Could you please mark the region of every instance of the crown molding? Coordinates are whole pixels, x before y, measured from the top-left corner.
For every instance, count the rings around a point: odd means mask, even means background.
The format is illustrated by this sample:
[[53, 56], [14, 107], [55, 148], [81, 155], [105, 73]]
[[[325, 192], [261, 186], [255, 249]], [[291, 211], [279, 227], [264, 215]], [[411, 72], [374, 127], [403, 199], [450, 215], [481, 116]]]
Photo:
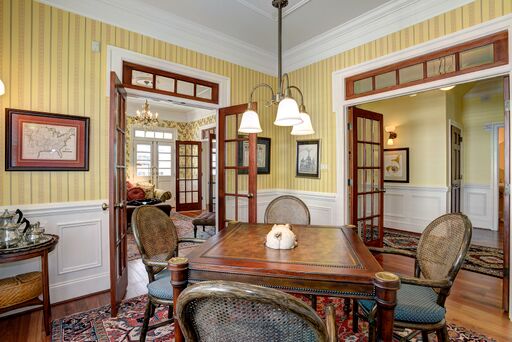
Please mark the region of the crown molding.
[[[140, 0], [38, 0], [39, 2], [88, 17], [135, 32], [150, 36], [176, 45], [202, 53], [270, 75], [277, 76], [277, 57], [275, 52], [269, 52], [250, 44], [167, 12], [163, 12], [152, 6], [145, 4]], [[473, 1], [474, 0], [392, 0], [383, 5], [333, 29], [319, 35], [299, 45], [284, 51], [284, 71], [289, 72], [311, 64], [400, 30]]]
[[283, 55], [285, 73], [289, 72], [306, 66], [338, 54], [408, 27], [474, 1], [472, 0], [392, 0], [339, 26], [285, 51]]
[[94, 19], [173, 44], [233, 63], [240, 65], [271, 75], [276, 75], [277, 65], [277, 58], [275, 54], [268, 52], [253, 45], [178, 16], [162, 11], [139, 0], [37, 0], [42, 3]]

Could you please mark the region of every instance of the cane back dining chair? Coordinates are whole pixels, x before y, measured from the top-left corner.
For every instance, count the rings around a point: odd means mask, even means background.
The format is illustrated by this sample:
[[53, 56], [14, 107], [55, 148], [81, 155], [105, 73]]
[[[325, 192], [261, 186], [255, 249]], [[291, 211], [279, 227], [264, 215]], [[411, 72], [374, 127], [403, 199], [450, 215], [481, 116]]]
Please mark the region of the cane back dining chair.
[[[173, 322], [172, 317], [173, 291], [170, 281], [170, 272], [167, 268], [167, 261], [171, 258], [178, 255], [178, 249], [179, 243], [186, 242], [191, 242], [198, 243], [205, 240], [189, 238], [178, 238], [176, 227], [168, 215], [161, 210], [153, 206], [140, 206], [134, 210], [131, 221], [131, 226], [133, 230], [135, 241], [141, 255], [142, 261], [148, 274], [149, 282], [147, 286], [148, 290], [148, 300], [140, 335], [140, 341], [145, 341], [146, 335], [148, 331]], [[150, 317], [153, 316], [155, 308], [159, 305], [169, 306], [168, 313], [169, 320], [161, 322], [152, 326], [149, 326]]]
[[309, 210], [303, 201], [294, 196], [285, 195], [276, 198], [269, 203], [265, 212], [264, 221], [265, 223], [280, 224], [293, 224], [310, 225], [310, 214]]
[[318, 316], [316, 312], [302, 301], [288, 294], [278, 290], [244, 283], [221, 281], [207, 281], [196, 284], [185, 289], [179, 296], [176, 311], [176, 315], [185, 338], [187, 342], [249, 341], [280, 341], [284, 342], [307, 341], [325, 341], [332, 342], [337, 340], [334, 309], [332, 305], [328, 305], [325, 310], [326, 318], [325, 322]]
[[[416, 253], [392, 248], [379, 248], [369, 247], [372, 252], [402, 255], [415, 258], [415, 264], [414, 277], [401, 276], [401, 286], [397, 293], [397, 305], [395, 309], [395, 327], [413, 330], [406, 336], [399, 336], [399, 340], [407, 340], [421, 332], [423, 341], [428, 341], [428, 335], [432, 332], [436, 332], [439, 341], [449, 341], [445, 318], [445, 302], [455, 279], [463, 263], [470, 245], [472, 233], [472, 224], [466, 215], [458, 214], [446, 214], [437, 218], [428, 225], [420, 237]], [[376, 329], [375, 321], [376, 315], [376, 306], [374, 301], [362, 299], [359, 303], [359, 314], [357, 302], [353, 305], [353, 330], [357, 331], [358, 315], [369, 322], [369, 340], [374, 342]]]

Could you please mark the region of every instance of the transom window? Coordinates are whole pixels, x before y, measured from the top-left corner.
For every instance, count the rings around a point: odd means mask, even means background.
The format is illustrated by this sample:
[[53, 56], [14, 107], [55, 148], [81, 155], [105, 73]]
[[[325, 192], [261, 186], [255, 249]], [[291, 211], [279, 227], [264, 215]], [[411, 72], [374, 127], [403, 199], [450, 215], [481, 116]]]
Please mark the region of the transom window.
[[405, 87], [471, 72], [508, 64], [508, 31], [503, 31], [489, 36], [414, 58], [366, 72], [346, 79], [346, 99], [350, 99]]
[[167, 71], [127, 62], [123, 62], [123, 87], [152, 92], [161, 94], [190, 99], [197, 101], [218, 104], [219, 100], [219, 84], [178, 74], [172, 73]]

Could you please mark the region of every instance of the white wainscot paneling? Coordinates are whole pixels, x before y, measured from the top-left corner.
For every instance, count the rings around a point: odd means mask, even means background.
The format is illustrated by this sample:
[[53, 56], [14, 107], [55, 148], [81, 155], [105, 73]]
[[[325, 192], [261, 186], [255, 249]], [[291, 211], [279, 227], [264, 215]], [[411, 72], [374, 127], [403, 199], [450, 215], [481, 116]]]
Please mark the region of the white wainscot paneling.
[[426, 187], [416, 186], [394, 185], [386, 184], [386, 192], [384, 198], [384, 226], [388, 228], [392, 228], [421, 233], [426, 226], [435, 218], [447, 212], [447, 199], [448, 189], [445, 187]]
[[462, 197], [463, 211], [470, 219], [474, 227], [497, 230], [498, 226], [493, 224], [493, 216], [495, 212], [494, 203], [492, 198], [493, 192], [491, 186], [485, 185], [465, 184], [463, 186]]
[[[105, 290], [110, 288], [109, 278], [108, 211], [101, 210], [101, 204], [105, 201], [86, 201], [82, 202], [24, 205], [19, 207], [27, 218], [32, 222], [40, 221], [47, 233], [56, 234], [60, 239], [54, 251], [50, 252], [49, 260], [50, 297], [52, 303], [58, 302]], [[40, 270], [40, 259], [32, 259], [19, 262], [0, 265], [0, 278], [27, 272]], [[9, 210], [14, 210], [18, 207], [10, 207]]]
[[[264, 190], [259, 190], [257, 194], [257, 210], [258, 222], [264, 222], [264, 214], [267, 207], [270, 202], [277, 197], [284, 195], [291, 195], [300, 198], [307, 206], [310, 212], [311, 218], [311, 224], [318, 225], [340, 225], [335, 222], [335, 217], [336, 210], [340, 210], [342, 204], [338, 204], [336, 193], [326, 193], [299, 191], [280, 189], [266, 189]], [[238, 220], [243, 222], [247, 220], [247, 200], [243, 199], [239, 199], [239, 213]], [[234, 218], [234, 199], [228, 197], [226, 201], [227, 215], [228, 218]]]

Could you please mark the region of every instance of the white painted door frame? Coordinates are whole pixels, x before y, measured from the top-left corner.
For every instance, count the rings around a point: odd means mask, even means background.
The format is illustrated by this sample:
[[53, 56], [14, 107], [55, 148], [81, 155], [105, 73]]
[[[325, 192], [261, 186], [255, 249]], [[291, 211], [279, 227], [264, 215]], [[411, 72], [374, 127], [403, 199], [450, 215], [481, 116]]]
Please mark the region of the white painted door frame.
[[[349, 77], [381, 67], [426, 54], [506, 30], [509, 32], [509, 56], [512, 56], [512, 15], [509, 14], [469, 28], [382, 57], [347, 68], [335, 71], [332, 75], [332, 110], [336, 116], [336, 181], [338, 205], [342, 210], [337, 211], [336, 224], [348, 224], [348, 213], [347, 188], [346, 184], [348, 171], [347, 140], [346, 130], [347, 124], [347, 112], [349, 107], [365, 103], [421, 92], [446, 86], [500, 76], [508, 75], [512, 77], [512, 66], [510, 62], [506, 65], [444, 79], [362, 97], [350, 100], [345, 98], [345, 81]], [[509, 316], [512, 320], [512, 301], [510, 301]], [[512, 282], [510, 292], [512, 294]]]

